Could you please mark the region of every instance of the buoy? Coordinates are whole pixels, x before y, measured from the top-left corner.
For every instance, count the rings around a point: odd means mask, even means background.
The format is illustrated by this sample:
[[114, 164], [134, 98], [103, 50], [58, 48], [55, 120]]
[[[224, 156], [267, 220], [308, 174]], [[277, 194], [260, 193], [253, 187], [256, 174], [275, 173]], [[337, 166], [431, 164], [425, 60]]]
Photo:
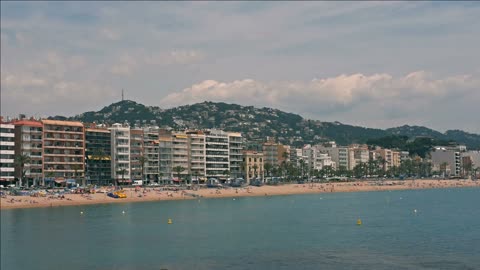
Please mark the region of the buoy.
[[172, 219], [169, 218], [167, 223], [169, 224], [173, 224], [173, 223]]
[[362, 223], [361, 219], [357, 219], [357, 225], [362, 225]]

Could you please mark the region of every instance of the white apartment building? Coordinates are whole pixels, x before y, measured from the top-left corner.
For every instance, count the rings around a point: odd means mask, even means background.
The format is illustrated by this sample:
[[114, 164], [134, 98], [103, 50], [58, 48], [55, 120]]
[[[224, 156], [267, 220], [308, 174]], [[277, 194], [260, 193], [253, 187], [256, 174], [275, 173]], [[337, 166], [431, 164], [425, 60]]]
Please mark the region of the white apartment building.
[[30, 161], [22, 166], [18, 163], [15, 167], [15, 176], [18, 180], [22, 178], [22, 173], [25, 173], [25, 183], [36, 185], [39, 184], [43, 184], [43, 167], [42, 163], [43, 157], [42, 153], [43, 135], [43, 125], [41, 121], [23, 119], [14, 122], [15, 130], [15, 153], [29, 157]]
[[214, 177], [218, 178], [225, 179], [229, 176], [230, 163], [229, 158], [229, 137], [228, 133], [220, 130], [209, 130], [205, 132], [206, 168], [206, 177]]
[[366, 163], [369, 161], [370, 155], [369, 151], [368, 146], [364, 145], [360, 145], [354, 144], [349, 146], [348, 151], [348, 162], [349, 166], [348, 168], [349, 170], [353, 170], [358, 164], [362, 163]]
[[335, 163], [336, 170], [337, 169], [343, 166], [344, 170], [349, 168], [348, 147], [337, 146], [335, 142], [330, 142], [323, 145], [321, 145], [317, 146], [321, 153], [326, 153], [331, 157], [331, 161]]
[[146, 127], [143, 131], [143, 154], [146, 159], [146, 161], [144, 165], [144, 169], [145, 179], [151, 182], [158, 181], [159, 177], [159, 131], [158, 127]]
[[15, 145], [14, 138], [15, 137], [14, 130], [14, 125], [5, 123], [0, 123], [0, 183], [5, 183], [11, 182], [15, 180], [14, 171], [14, 165], [15, 153], [14, 149]]
[[333, 168], [331, 169], [336, 169], [336, 163], [334, 162], [329, 154], [325, 152], [325, 150], [322, 146], [316, 145], [318, 146], [305, 145], [302, 151], [302, 155], [306, 158], [305, 161], [307, 163], [309, 170], [321, 170], [325, 167], [328, 166]]
[[229, 158], [230, 166], [229, 170], [230, 172], [230, 176], [233, 178], [237, 178], [241, 177], [243, 173], [242, 170], [241, 166], [242, 166], [243, 155], [242, 150], [243, 152], [243, 139], [241, 133], [233, 132], [229, 132], [228, 134], [229, 148]]
[[112, 160], [111, 164], [112, 168], [112, 178], [120, 183], [131, 182], [130, 151], [130, 128], [121, 124], [116, 123], [109, 129], [111, 133], [111, 150]]
[[[445, 170], [447, 175], [456, 176], [460, 175], [461, 171], [461, 153], [458, 148], [454, 147], [436, 146], [433, 151], [430, 152], [432, 162], [434, 171], [441, 171]], [[442, 168], [442, 164], [446, 164], [446, 168]]]
[[206, 160], [205, 151], [205, 134], [201, 131], [191, 131], [187, 132], [188, 142], [188, 152], [189, 166], [188, 170], [189, 170], [191, 174], [192, 180], [200, 182], [200, 180], [205, 180], [206, 170], [206, 163], [205, 158]]
[[[189, 161], [188, 142], [188, 138], [187, 134], [183, 132], [177, 133], [172, 133], [172, 145], [171, 143], [172, 150], [172, 159], [171, 164], [172, 176], [178, 181], [179, 181], [178, 177], [182, 178], [181, 180], [185, 181], [187, 176], [190, 174], [189, 169]], [[176, 168], [183, 168], [183, 171], [179, 172], [175, 171]]]

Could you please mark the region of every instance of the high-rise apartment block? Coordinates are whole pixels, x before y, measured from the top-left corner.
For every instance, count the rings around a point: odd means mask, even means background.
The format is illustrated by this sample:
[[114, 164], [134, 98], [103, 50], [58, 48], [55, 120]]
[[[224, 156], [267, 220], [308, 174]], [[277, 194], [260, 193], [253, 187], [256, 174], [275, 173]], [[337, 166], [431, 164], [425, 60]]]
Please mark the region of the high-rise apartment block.
[[209, 177], [223, 178], [229, 176], [229, 170], [230, 166], [229, 157], [229, 138], [228, 133], [220, 130], [210, 130], [205, 132], [205, 139], [206, 161], [206, 176]]
[[91, 128], [85, 128], [85, 174], [88, 184], [105, 185], [112, 184], [111, 163], [112, 163], [111, 152], [111, 138], [110, 129], [93, 127]]
[[111, 168], [112, 178], [119, 183], [126, 183], [131, 182], [130, 154], [130, 128], [117, 123], [113, 125], [109, 129], [111, 133], [111, 151], [112, 159]]
[[54, 177], [56, 183], [73, 183], [84, 178], [85, 135], [84, 130], [82, 122], [50, 120], [42, 120], [43, 126], [43, 167], [44, 175], [48, 177]]
[[4, 123], [0, 122], [0, 181], [8, 183], [13, 182], [15, 177], [14, 174], [14, 169], [15, 153], [14, 151], [15, 145], [14, 136], [15, 138], [14, 128], [14, 124]]
[[[23, 120], [14, 121], [15, 129], [15, 153], [19, 156], [28, 156], [29, 162], [23, 164], [17, 164], [16, 169], [15, 177], [22, 180], [27, 186], [41, 184], [43, 183], [43, 156], [42, 152], [43, 146], [43, 124], [39, 121], [31, 119], [21, 119]], [[21, 179], [23, 173], [25, 179]]]
[[144, 175], [145, 175], [144, 179], [150, 182], [159, 181], [159, 131], [158, 127], [146, 127], [143, 131], [143, 144], [144, 168]]

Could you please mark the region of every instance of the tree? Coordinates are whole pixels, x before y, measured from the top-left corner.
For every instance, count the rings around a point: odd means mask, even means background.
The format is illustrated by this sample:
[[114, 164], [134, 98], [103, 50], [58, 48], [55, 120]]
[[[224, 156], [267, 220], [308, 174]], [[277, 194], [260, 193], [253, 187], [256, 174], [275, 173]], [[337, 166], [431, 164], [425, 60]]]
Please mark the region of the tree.
[[25, 166], [25, 164], [29, 164], [31, 161], [31, 160], [30, 156], [22, 154], [20, 155], [16, 155], [15, 157], [15, 161], [14, 161], [17, 166], [21, 168], [21, 171], [20, 186], [23, 184], [24, 180], [27, 188], [28, 186], [28, 181], [26, 181], [25, 180], [26, 171]]
[[300, 167], [302, 180], [304, 179], [305, 175], [306, 164], [304, 160], [302, 159], [300, 159]]
[[147, 180], [145, 179], [144, 179], [145, 163], [147, 163], [148, 159], [143, 155], [142, 155], [140, 156], [139, 156], [138, 160], [141, 166], [141, 179], [144, 180]]
[[179, 180], [182, 182], [181, 175], [181, 174], [185, 169], [184, 167], [180, 166], [176, 166], [172, 168], [174, 169], [173, 170], [176, 174]]
[[269, 177], [271, 176], [270, 174], [272, 170], [273, 166], [271, 165], [273, 164], [267, 163], [264, 164], [264, 169], [268, 178]]

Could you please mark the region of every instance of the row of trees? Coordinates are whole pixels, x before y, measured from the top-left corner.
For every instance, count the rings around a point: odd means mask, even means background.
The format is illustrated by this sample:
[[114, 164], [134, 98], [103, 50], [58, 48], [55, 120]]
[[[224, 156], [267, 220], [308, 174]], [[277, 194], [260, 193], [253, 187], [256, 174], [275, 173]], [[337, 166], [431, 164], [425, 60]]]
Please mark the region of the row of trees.
[[[365, 163], [359, 163], [351, 171], [341, 165], [337, 170], [330, 166], [326, 166], [319, 170], [312, 169], [301, 159], [298, 164], [287, 162], [283, 162], [280, 166], [276, 166], [266, 163], [265, 168], [266, 176], [278, 176], [288, 178], [299, 178], [314, 177], [318, 178], [335, 177], [355, 177], [357, 178], [379, 176], [377, 177], [397, 177], [401, 176], [416, 177], [430, 177], [433, 175], [448, 176], [448, 163], [441, 163], [439, 171], [433, 171], [432, 163], [418, 158], [403, 161], [399, 167], [393, 166], [386, 170], [384, 169], [386, 164], [385, 160], [381, 159], [377, 160], [370, 160]], [[475, 175], [480, 168], [473, 168], [471, 164], [463, 164], [462, 172], [462, 176]]]

